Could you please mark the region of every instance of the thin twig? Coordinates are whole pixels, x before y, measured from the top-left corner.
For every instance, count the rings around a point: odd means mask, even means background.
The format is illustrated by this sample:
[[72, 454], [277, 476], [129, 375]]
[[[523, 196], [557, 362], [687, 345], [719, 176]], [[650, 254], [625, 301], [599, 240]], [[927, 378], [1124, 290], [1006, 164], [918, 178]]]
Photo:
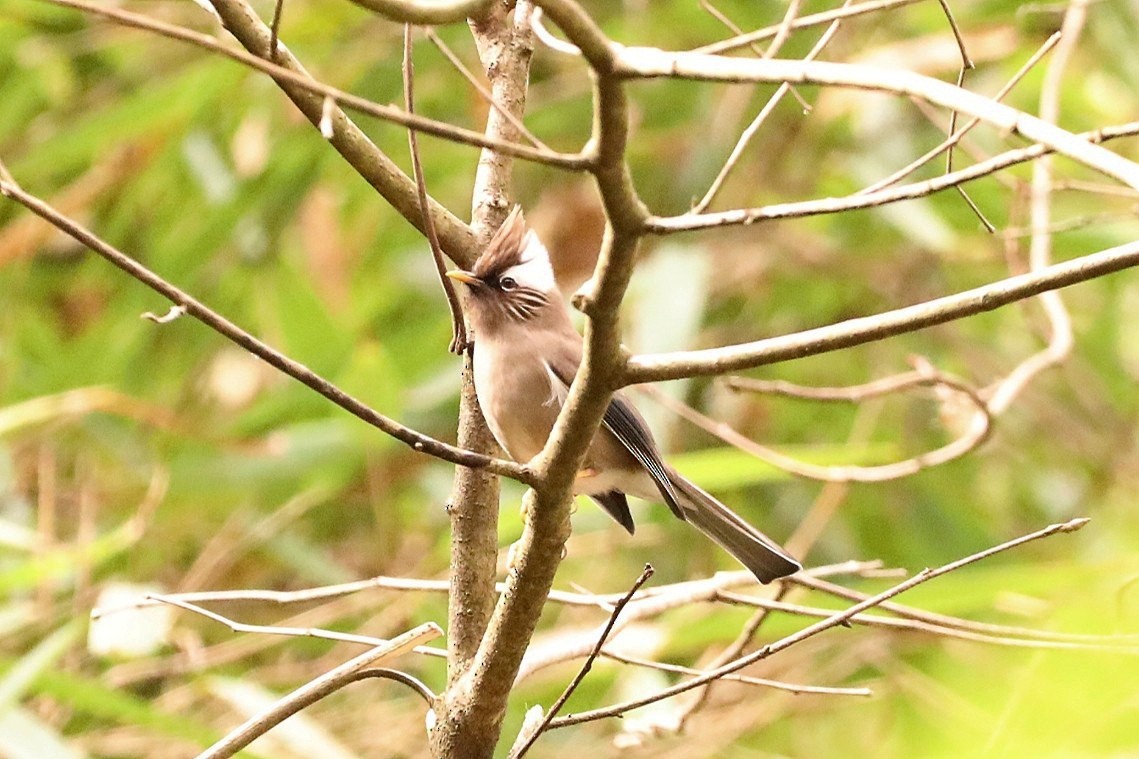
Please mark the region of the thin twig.
[[[386, 639], [312, 627], [295, 627], [280, 625], [258, 625], [239, 622], [223, 615], [179, 598], [179, 594], [146, 594], [144, 600], [175, 606], [224, 625], [233, 632], [260, 635], [272, 635], [288, 637], [302, 637], [339, 642], [372, 646], [381, 646], [388, 643]], [[441, 649], [424, 646], [418, 646], [414, 649], [415, 653], [432, 657], [446, 657], [446, 652]]]
[[207, 35], [150, 18], [144, 15], [82, 0], [37, 0], [44, 3], [68, 8], [104, 18], [127, 27], [137, 28], [191, 44], [228, 58], [248, 67], [270, 75], [276, 80], [332, 100], [339, 106], [458, 143], [481, 148], [491, 148], [512, 156], [573, 170], [586, 170], [591, 162], [590, 158], [581, 154], [565, 154], [494, 139], [479, 132], [407, 113], [396, 107], [377, 103], [315, 80], [306, 74], [241, 50], [235, 50]]
[[618, 47], [606, 49], [610, 56], [608, 63], [620, 77], [632, 79], [661, 78], [710, 82], [779, 84], [785, 82], [831, 86], [881, 92], [915, 97], [944, 108], [957, 110], [982, 120], [1010, 136], [1015, 135], [1050, 146], [1063, 155], [1139, 190], [1139, 163], [1085, 140], [1053, 123], [943, 81], [908, 70], [813, 60], [761, 60], [665, 51], [653, 48]]
[[[1044, 371], [1065, 361], [1073, 349], [1074, 341], [1071, 317], [1059, 293], [1051, 291], [1041, 293], [1038, 300], [1046, 316], [1050, 333], [1046, 347], [1024, 361], [997, 385], [989, 399], [989, 407], [999, 413], [1005, 410], [1034, 377]], [[1068, 63], [1073, 55], [1086, 19], [1088, 0], [1073, 0], [1067, 7], [1061, 29], [1062, 38], [1046, 70], [1041, 88], [1040, 119], [1053, 124], [1058, 120], [1063, 77]], [[1033, 234], [1030, 240], [1029, 257], [1030, 274], [1048, 269], [1052, 252], [1051, 234], [1045, 231], [1050, 226], [1051, 212], [1052, 158], [1046, 155], [1034, 165], [1030, 193], [1030, 224]]]
[[794, 29], [794, 22], [798, 18], [802, 0], [789, 0], [787, 8], [770, 45], [763, 57], [769, 59], [775, 57]]
[[614, 606], [607, 623], [578, 673], [551, 706], [542, 720], [519, 748], [511, 754], [511, 759], [521, 759], [549, 726], [560, 710], [587, 675], [597, 657], [600, 653], [613, 627], [622, 611], [639, 589], [654, 573], [653, 566], [646, 564], [641, 574], [622, 598]]
[[[369, 579], [334, 585], [293, 591], [250, 589], [215, 591], [198, 591], [162, 594], [163, 602], [141, 594], [137, 600], [116, 606], [95, 608], [91, 613], [91, 619], [95, 620], [108, 615], [156, 605], [172, 599], [192, 604], [258, 601], [282, 605], [328, 600], [373, 589], [416, 592], [452, 593], [451, 581], [378, 576]], [[691, 580], [647, 589], [633, 600], [637, 601], [679, 594], [689, 600], [712, 600], [717, 590], [753, 584], [754, 576], [743, 570], [736, 572], [721, 572], [703, 580]], [[848, 561], [840, 564], [808, 568], [794, 576], [818, 578], [838, 575], [877, 576], [882, 567], [880, 561]], [[622, 595], [616, 594], [597, 594], [551, 590], [548, 601], [569, 606], [603, 608], [609, 612]], [[494, 590], [500, 594], [506, 591], [506, 583], [497, 583]], [[695, 596], [691, 589], [695, 586], [705, 586], [706, 590]]]
[[1100, 182], [1094, 182], [1076, 179], [1061, 179], [1053, 182], [1053, 191], [1071, 191], [1086, 192], [1128, 198], [1139, 198], [1139, 191], [1132, 188], [1116, 186]]
[[[735, 35], [738, 36], [746, 33], [732, 19], [707, 0], [700, 0], [700, 6], [714, 18], [719, 21]], [[809, 113], [813, 108], [793, 86], [791, 92], [805, 113]], [[748, 46], [758, 58], [770, 57], [757, 43], [751, 42]]]
[[[1139, 655], [1136, 636], [1119, 640], [1105, 636], [1088, 636], [1090, 640], [1078, 639], [1033, 637], [1020, 635], [1021, 629], [1014, 628], [1014, 635], [1001, 635], [972, 631], [956, 626], [947, 626], [911, 618], [897, 618], [866, 614], [859, 614], [847, 621], [851, 624], [898, 630], [914, 631], [946, 638], [950, 638], [1005, 647], [1032, 648], [1051, 650], [1072, 650], [1132, 655]], [[754, 607], [760, 610], [776, 611], [799, 616], [825, 618], [833, 614], [833, 610], [783, 602], [723, 590], [718, 596], [718, 600], [728, 603]]]
[[[413, 177], [417, 189], [425, 233], [428, 240], [438, 279], [445, 295], [452, 323], [452, 337], [447, 350], [461, 356], [468, 348], [468, 339], [464, 317], [458, 295], [451, 279], [446, 276], [447, 266], [430, 211], [426, 184], [421, 162], [416, 131], [408, 128], [408, 139], [413, 171]], [[405, 110], [410, 114], [414, 114], [413, 26], [405, 23], [403, 40], [404, 46], [402, 64]]]
[[619, 715], [631, 710], [674, 696], [718, 679], [724, 675], [735, 672], [832, 628], [843, 625], [857, 615], [919, 585], [988, 557], [1055, 534], [1077, 531], [1090, 521], [1086, 518], [1077, 518], [1067, 522], [1054, 524], [1040, 530], [933, 569], [925, 569], [909, 579], [825, 619], [704, 675], [678, 684], [643, 698], [556, 719], [551, 723], [550, 728], [555, 729]]
[[439, 25], [458, 22], [470, 17], [481, 17], [494, 0], [350, 0], [356, 4], [394, 21], [419, 25]]
[[1049, 266], [1026, 274], [1009, 277], [980, 287], [914, 305], [787, 335], [719, 348], [637, 356], [629, 358], [623, 382], [630, 384], [715, 374], [765, 365], [788, 359], [817, 355], [906, 333], [993, 310], [1047, 291], [1098, 278], [1139, 264], [1139, 242], [1133, 242]]
[[[691, 212], [697, 214], [703, 213], [712, 202], [722, 187], [728, 176], [740, 159], [746, 147], [785, 95], [794, 89], [789, 83], [785, 82], [780, 84], [775, 92], [740, 136], [732, 151], [702, 199], [692, 208]], [[805, 60], [813, 60], [823, 51], [837, 32], [842, 20], [835, 19], [805, 57]], [[788, 30], [795, 17], [799, 3], [793, 1], [789, 6], [781, 29]], [[763, 57], [770, 58], [785, 38], [778, 35]], [[853, 0], [846, 0], [845, 7]]]
[[[646, 227], [650, 233], [663, 235], [740, 225], [747, 226], [768, 221], [832, 214], [844, 211], [864, 209], [928, 196], [966, 182], [993, 175], [1001, 177], [997, 172], [1015, 165], [1030, 161], [1054, 152], [1049, 146], [1036, 144], [1025, 148], [1009, 150], [965, 168], [927, 180], [862, 195], [855, 194], [837, 198], [827, 198], [702, 214], [687, 213], [675, 216], [651, 217], [646, 221]], [[1076, 136], [1089, 142], [1098, 143], [1139, 134], [1139, 121], [1137, 121], [1077, 134]]]
[[471, 86], [475, 88], [488, 104], [510, 122], [518, 131], [522, 135], [536, 147], [551, 152], [556, 152], [542, 141], [527, 128], [521, 119], [515, 116], [509, 109], [504, 107], [496, 101], [492, 94], [469, 69], [458, 56], [432, 28], [425, 28], [425, 35], [440, 51], [453, 67], [461, 73]]
[[1112, 210], [1080, 215], [1056, 221], [1049, 220], [1041, 226], [1034, 226], [1031, 220], [1025, 226], [1011, 226], [1001, 231], [999, 236], [1004, 239], [1030, 238], [1042, 235], [1052, 237], [1059, 233], [1084, 229], [1090, 226], [1122, 221], [1134, 221], [1139, 212], [1139, 205], [1123, 210]]
[[[1088, 644], [1095, 646], [1105, 646], [1111, 644], [1139, 644], [1139, 633], [1103, 635], [1066, 633], [975, 621], [924, 610], [892, 602], [887, 602], [877, 606], [878, 610], [888, 612], [898, 617], [952, 630], [959, 630], [994, 637], [1019, 638], [1033, 640]], [[850, 601], [863, 602], [870, 595], [803, 573], [797, 573], [788, 583]]]
[[535, 37], [550, 49], [556, 52], [573, 57], [581, 57], [581, 51], [577, 46], [560, 39], [551, 33], [545, 26], [542, 6], [536, 6], [532, 12], [531, 22]]
[[798, 460], [755, 442], [724, 422], [712, 419], [683, 402], [650, 386], [640, 387], [640, 391], [655, 399], [661, 405], [714, 436], [767, 463], [801, 477], [828, 482], [882, 482], [909, 476], [928, 468], [940, 465], [959, 458], [983, 443], [991, 433], [992, 417], [987, 406], [975, 389], [957, 379], [946, 376], [927, 364], [918, 370], [926, 375], [921, 383], [951, 390], [968, 401], [975, 408], [968, 427], [954, 440], [936, 449], [892, 463], [873, 466], [842, 465], [832, 466], [814, 465]]
[[[798, 694], [807, 694], [853, 696], [863, 697], [872, 695], [870, 688], [858, 687], [840, 687], [805, 685], [736, 674], [726, 674], [719, 681], [738, 682]], [[698, 676], [706, 674], [706, 670], [648, 660], [603, 649], [601, 655], [606, 658], [635, 666], [667, 672]], [[680, 718], [682, 723], [687, 713]], [[737, 658], [733, 656], [724, 662]]]
[[[983, 213], [962, 185], [957, 185], [955, 188], [958, 194], [978, 219], [987, 232], [991, 234], [997, 229]], [[958, 110], [950, 110], [947, 142], [953, 140], [957, 134]], [[946, 166], [945, 173], [952, 173], [955, 141], [946, 148]], [[963, 87], [966, 74], [972, 67], [972, 62], [967, 60], [959, 70], [957, 80], [957, 87]], [[945, 0], [940, 1], [948, 14], [948, 7]], [[962, 55], [966, 55], [963, 44], [959, 39]], [[952, 24], [952, 17], [949, 18]]]
[[268, 57], [270, 61], [275, 61], [278, 52], [279, 32], [283, 10], [284, 0], [276, 0], [272, 20], [270, 26], [270, 42], [268, 50]]
[[[838, 20], [913, 4], [923, 0], [872, 0], [859, 4], [800, 17], [795, 19], [790, 26], [793, 30], [797, 30]], [[782, 23], [739, 35], [733, 38], [696, 48], [690, 52], [706, 54], [718, 54], [732, 51], [758, 41], [771, 38], [779, 33]]]
[[967, 51], [965, 43], [960, 30], [947, 1], [948, 0], [938, 0], [947, 19], [959, 49], [963, 65], [963, 69], [974, 69], [975, 65]]
[[388, 641], [374, 637], [308, 627], [304, 628], [281, 626], [248, 624], [235, 621], [230, 618], [200, 606], [181, 599], [174, 595], [146, 594], [145, 599], [177, 607], [212, 620], [226, 626], [234, 633], [240, 633], [266, 635], [279, 635], [289, 637], [309, 637], [317, 639], [352, 643], [373, 646], [384, 646]]
[[919, 386], [927, 387], [937, 384], [937, 379], [919, 371], [909, 371], [884, 377], [860, 384], [835, 387], [807, 386], [782, 380], [766, 380], [737, 376], [730, 376], [723, 379], [723, 384], [733, 391], [766, 394], [813, 401], [855, 403], [897, 392], [910, 387]]
[[198, 755], [197, 759], [227, 759], [284, 720], [339, 689], [345, 685], [358, 679], [360, 670], [371, 665], [386, 662], [442, 635], [442, 630], [435, 624], [430, 622], [419, 626], [340, 665], [321, 676], [296, 689], [260, 713], [252, 717], [205, 751]]
[[388, 668], [374, 667], [358, 671], [350, 676], [350, 682], [366, 678], [380, 678], [393, 680], [407, 686], [417, 693], [425, 702], [429, 709], [433, 709], [436, 702], [437, 696], [427, 685], [417, 678], [403, 671]]
[[[980, 123], [980, 119], [973, 117], [959, 130], [955, 129], [957, 111], [951, 111], [953, 119], [951, 123], [948, 137], [941, 143], [910, 163], [886, 177], [856, 192], [855, 196], [874, 193], [892, 185], [904, 178], [943, 152], [947, 152], [947, 175], [952, 173], [952, 149], [962, 140], [964, 136]], [[1055, 32], [993, 96], [993, 101], [1001, 102], [1011, 91], [1060, 40], [1061, 32]], [[961, 69], [962, 76], [965, 69]]]
[[[711, 661], [709, 667], [714, 668], [722, 666], [741, 656], [753, 640], [759, 629], [771, 616], [771, 609], [760, 607], [752, 615], [733, 641]], [[703, 708], [709, 701], [714, 683], [709, 683], [699, 689], [691, 703], [686, 706], [678, 716], [676, 723], [678, 733], [682, 731], [689, 720]], [[786, 595], [790, 586], [781, 583], [775, 590], [774, 600], [779, 601]], [[703, 675], [702, 671], [694, 674]]]
[[186, 313], [220, 334], [316, 392], [350, 413], [418, 451], [454, 463], [476, 468], [485, 468], [498, 474], [529, 482], [533, 479], [525, 466], [457, 448], [405, 426], [379, 413], [305, 366], [271, 347], [105, 241], [73, 219], [64, 215], [41, 199], [4, 180], [0, 182], [0, 191], [145, 285], [184, 309]]

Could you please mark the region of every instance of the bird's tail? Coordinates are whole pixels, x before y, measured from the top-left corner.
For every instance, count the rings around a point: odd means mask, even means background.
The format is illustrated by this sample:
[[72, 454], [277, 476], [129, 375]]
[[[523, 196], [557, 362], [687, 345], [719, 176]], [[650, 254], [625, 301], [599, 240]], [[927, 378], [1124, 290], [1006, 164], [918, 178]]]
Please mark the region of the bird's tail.
[[687, 520], [738, 560], [754, 574], [762, 584], [794, 573], [802, 569], [801, 565], [774, 542], [730, 510], [712, 496], [674, 471], [669, 471], [669, 480], [682, 497], [680, 504]]

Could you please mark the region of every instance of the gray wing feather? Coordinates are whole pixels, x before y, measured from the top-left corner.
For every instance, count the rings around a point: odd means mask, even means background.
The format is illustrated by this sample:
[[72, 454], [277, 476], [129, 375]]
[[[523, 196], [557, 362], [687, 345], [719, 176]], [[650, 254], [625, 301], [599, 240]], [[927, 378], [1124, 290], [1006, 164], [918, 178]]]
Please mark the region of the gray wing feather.
[[[649, 474], [665, 502], [676, 517], [683, 521], [687, 521], [666, 467], [648, 428], [633, 406], [621, 395], [615, 393], [602, 419], [602, 426], [609, 431]], [[565, 372], [565, 367], [558, 367], [546, 362], [552, 376], [557, 378], [567, 389], [578, 367], [573, 366], [573, 374]]]
[[663, 499], [677, 518], [686, 521], [686, 516], [680, 505], [666, 467], [646, 425], [628, 401], [622, 396], [614, 395], [603, 417], [603, 426], [610, 431], [646, 470], [657, 487]]

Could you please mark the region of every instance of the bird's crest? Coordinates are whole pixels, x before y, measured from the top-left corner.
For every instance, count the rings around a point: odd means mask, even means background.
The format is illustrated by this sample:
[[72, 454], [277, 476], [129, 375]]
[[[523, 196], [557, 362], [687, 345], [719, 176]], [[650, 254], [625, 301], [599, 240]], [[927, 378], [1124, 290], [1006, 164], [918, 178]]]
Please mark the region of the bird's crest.
[[522, 255], [526, 247], [526, 239], [529, 232], [520, 206], [516, 205], [490, 240], [486, 248], [473, 267], [473, 273], [480, 278], [491, 278], [522, 262]]

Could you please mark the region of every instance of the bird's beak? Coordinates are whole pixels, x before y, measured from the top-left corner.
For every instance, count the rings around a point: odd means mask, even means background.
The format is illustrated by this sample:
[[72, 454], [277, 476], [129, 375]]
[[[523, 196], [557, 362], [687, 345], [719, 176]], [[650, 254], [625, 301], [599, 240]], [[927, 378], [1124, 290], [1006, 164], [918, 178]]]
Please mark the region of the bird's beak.
[[481, 280], [473, 274], [467, 271], [461, 270], [452, 270], [446, 272], [446, 276], [450, 278], [471, 286], [481, 284]]

